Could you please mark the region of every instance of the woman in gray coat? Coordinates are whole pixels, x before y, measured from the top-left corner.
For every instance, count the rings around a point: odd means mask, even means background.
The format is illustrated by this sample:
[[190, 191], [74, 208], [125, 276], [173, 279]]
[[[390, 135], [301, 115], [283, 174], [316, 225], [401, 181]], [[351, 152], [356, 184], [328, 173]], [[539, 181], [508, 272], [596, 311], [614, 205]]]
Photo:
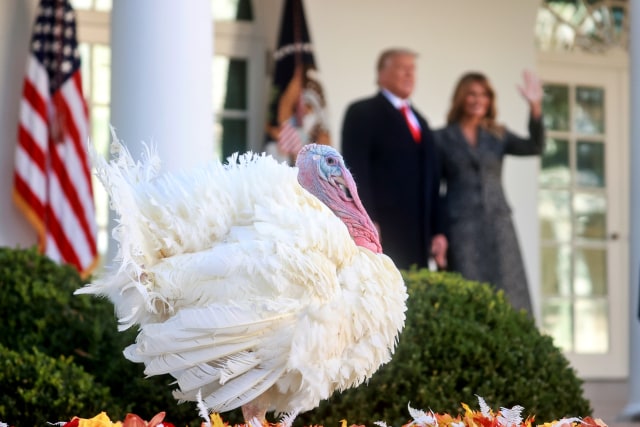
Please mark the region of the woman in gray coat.
[[511, 218], [511, 210], [505, 198], [501, 180], [503, 158], [506, 154], [517, 155], [540, 155], [544, 146], [544, 132], [541, 107], [542, 89], [539, 80], [531, 73], [525, 72], [524, 84], [519, 90], [530, 106], [529, 129], [529, 138], [521, 138], [496, 122], [495, 94], [488, 80], [483, 74], [472, 72], [462, 76], [454, 92], [446, 127], [435, 132], [437, 145], [442, 156], [443, 176], [446, 186], [445, 204], [447, 208], [449, 249], [448, 264], [450, 270], [459, 272], [467, 279], [490, 283], [503, 290], [508, 299], [516, 309], [525, 309], [532, 314], [530, 297], [523, 263], [514, 227]]

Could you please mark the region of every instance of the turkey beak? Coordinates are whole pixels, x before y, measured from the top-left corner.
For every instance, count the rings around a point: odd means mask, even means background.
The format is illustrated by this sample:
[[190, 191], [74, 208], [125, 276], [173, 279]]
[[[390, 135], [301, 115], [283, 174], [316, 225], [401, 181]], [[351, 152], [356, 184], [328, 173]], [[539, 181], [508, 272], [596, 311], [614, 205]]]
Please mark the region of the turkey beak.
[[348, 182], [341, 176], [335, 176], [333, 179], [334, 184], [341, 190], [341, 198], [346, 201], [353, 201], [353, 196], [352, 191]]

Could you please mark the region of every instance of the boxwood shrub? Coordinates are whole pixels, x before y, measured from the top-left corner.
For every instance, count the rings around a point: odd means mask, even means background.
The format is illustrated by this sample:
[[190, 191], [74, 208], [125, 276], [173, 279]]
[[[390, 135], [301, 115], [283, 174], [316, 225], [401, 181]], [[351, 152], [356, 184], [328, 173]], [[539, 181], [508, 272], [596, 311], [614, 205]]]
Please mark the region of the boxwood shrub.
[[[80, 388], [69, 387], [62, 396], [60, 390], [47, 385], [53, 371], [58, 370], [80, 375], [78, 385], [87, 384], [92, 380], [96, 388], [108, 390], [108, 395], [96, 413], [69, 413], [65, 415], [93, 416], [104, 410], [114, 420], [122, 420], [129, 411], [148, 420], [159, 411], [167, 411], [167, 420], [176, 424], [200, 426], [201, 421], [194, 403], [178, 404], [171, 394], [173, 378], [166, 376], [144, 378], [144, 366], [125, 360], [122, 350], [135, 339], [135, 327], [123, 333], [118, 331], [113, 305], [109, 301], [86, 295], [74, 296], [73, 292], [86, 283], [71, 266], [62, 266], [39, 254], [35, 248], [17, 249], [0, 247], [0, 308], [3, 330], [0, 334], [0, 345], [13, 351], [12, 359], [38, 363], [42, 368], [27, 370], [23, 364], [11, 363], [2, 365], [0, 375], [16, 380], [2, 387], [7, 399], [18, 392], [11, 389], [23, 375], [23, 380], [33, 384], [29, 391], [31, 398], [24, 401], [19, 413], [30, 417], [30, 423], [19, 423], [11, 416], [11, 407], [0, 408], [0, 420], [11, 425], [40, 425], [47, 421], [59, 421], [58, 407], [49, 403], [63, 398], [70, 401], [69, 410], [82, 408], [78, 405], [89, 396]], [[86, 408], [98, 408], [87, 403]]]
[[35, 349], [31, 352], [15, 352], [0, 344], [0, 420], [16, 426], [44, 425], [48, 422], [70, 421], [70, 414], [88, 418], [100, 413], [110, 402], [109, 389], [95, 382], [94, 377], [79, 366], [73, 364], [71, 358], [63, 356], [53, 358]]
[[[492, 408], [522, 405], [541, 422], [568, 416], [588, 416], [592, 410], [582, 394], [582, 383], [549, 337], [541, 334], [527, 315], [513, 310], [501, 295], [485, 284], [465, 281], [458, 275], [415, 270], [404, 273], [409, 294], [407, 320], [392, 361], [380, 369], [367, 384], [335, 395], [316, 410], [300, 415], [295, 426], [310, 425], [338, 426], [343, 418], [352, 423], [370, 425], [380, 419], [398, 427], [409, 419], [407, 404], [415, 408], [453, 413], [459, 412], [461, 401], [477, 408], [477, 395], [482, 396]], [[0, 420], [15, 425], [30, 425], [62, 420], [61, 416], [93, 416], [104, 409], [113, 420], [123, 419], [127, 412], [133, 412], [148, 420], [159, 411], [167, 411], [167, 420], [177, 425], [199, 426], [201, 421], [193, 403], [178, 404], [171, 394], [173, 378], [166, 376], [145, 378], [142, 365], [129, 362], [122, 355], [123, 348], [134, 340], [136, 331], [118, 332], [113, 307], [108, 301], [88, 296], [73, 296], [73, 292], [85, 283], [72, 268], [57, 265], [33, 249], [0, 248], [0, 312], [5, 313], [0, 341], [0, 396]], [[240, 410], [222, 415], [230, 424], [242, 422]], [[19, 383], [28, 384], [26, 388], [19, 389]], [[20, 414], [30, 417], [15, 419]]]
[[482, 396], [492, 409], [522, 405], [525, 409], [522, 415], [534, 415], [539, 422], [551, 421], [567, 416], [591, 416], [590, 403], [583, 397], [582, 382], [559, 349], [554, 346], [550, 337], [540, 333], [534, 322], [524, 311], [518, 313], [508, 303], [502, 293], [485, 284], [467, 281], [457, 274], [412, 270], [404, 274], [409, 294], [406, 324], [391, 362], [381, 368], [367, 383], [357, 388], [338, 393], [315, 410], [301, 415], [295, 425], [306, 425], [322, 423], [326, 426], [338, 425], [342, 418], [350, 423], [367, 424], [381, 420], [398, 427], [409, 420], [408, 403], [414, 408], [454, 414], [461, 412], [461, 402], [479, 410], [476, 396]]

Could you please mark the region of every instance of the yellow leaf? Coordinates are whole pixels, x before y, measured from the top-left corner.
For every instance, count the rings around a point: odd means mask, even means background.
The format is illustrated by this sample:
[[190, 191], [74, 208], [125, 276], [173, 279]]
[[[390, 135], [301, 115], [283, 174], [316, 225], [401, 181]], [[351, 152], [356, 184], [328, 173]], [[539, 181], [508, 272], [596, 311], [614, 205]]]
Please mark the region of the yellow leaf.
[[473, 415], [473, 412], [467, 404], [463, 403], [461, 403], [462, 406], [465, 410], [465, 414], [468, 415]]
[[122, 426], [121, 422], [113, 423], [111, 421], [105, 412], [101, 412], [101, 413], [90, 419], [79, 419], [79, 427], [113, 427], [115, 426], [120, 427]]
[[210, 416], [212, 427], [225, 427], [225, 424], [222, 419], [219, 413], [211, 413]]

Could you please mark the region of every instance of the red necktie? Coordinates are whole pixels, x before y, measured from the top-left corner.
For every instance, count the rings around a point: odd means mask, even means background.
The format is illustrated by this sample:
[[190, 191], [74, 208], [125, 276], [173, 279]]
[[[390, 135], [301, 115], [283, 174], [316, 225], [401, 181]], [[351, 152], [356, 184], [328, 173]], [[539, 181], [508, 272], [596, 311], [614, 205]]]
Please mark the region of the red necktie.
[[407, 104], [403, 104], [400, 109], [404, 116], [413, 138], [416, 143], [420, 143], [421, 139], [421, 130], [418, 125], [413, 123], [410, 119], [410, 112], [409, 108]]

